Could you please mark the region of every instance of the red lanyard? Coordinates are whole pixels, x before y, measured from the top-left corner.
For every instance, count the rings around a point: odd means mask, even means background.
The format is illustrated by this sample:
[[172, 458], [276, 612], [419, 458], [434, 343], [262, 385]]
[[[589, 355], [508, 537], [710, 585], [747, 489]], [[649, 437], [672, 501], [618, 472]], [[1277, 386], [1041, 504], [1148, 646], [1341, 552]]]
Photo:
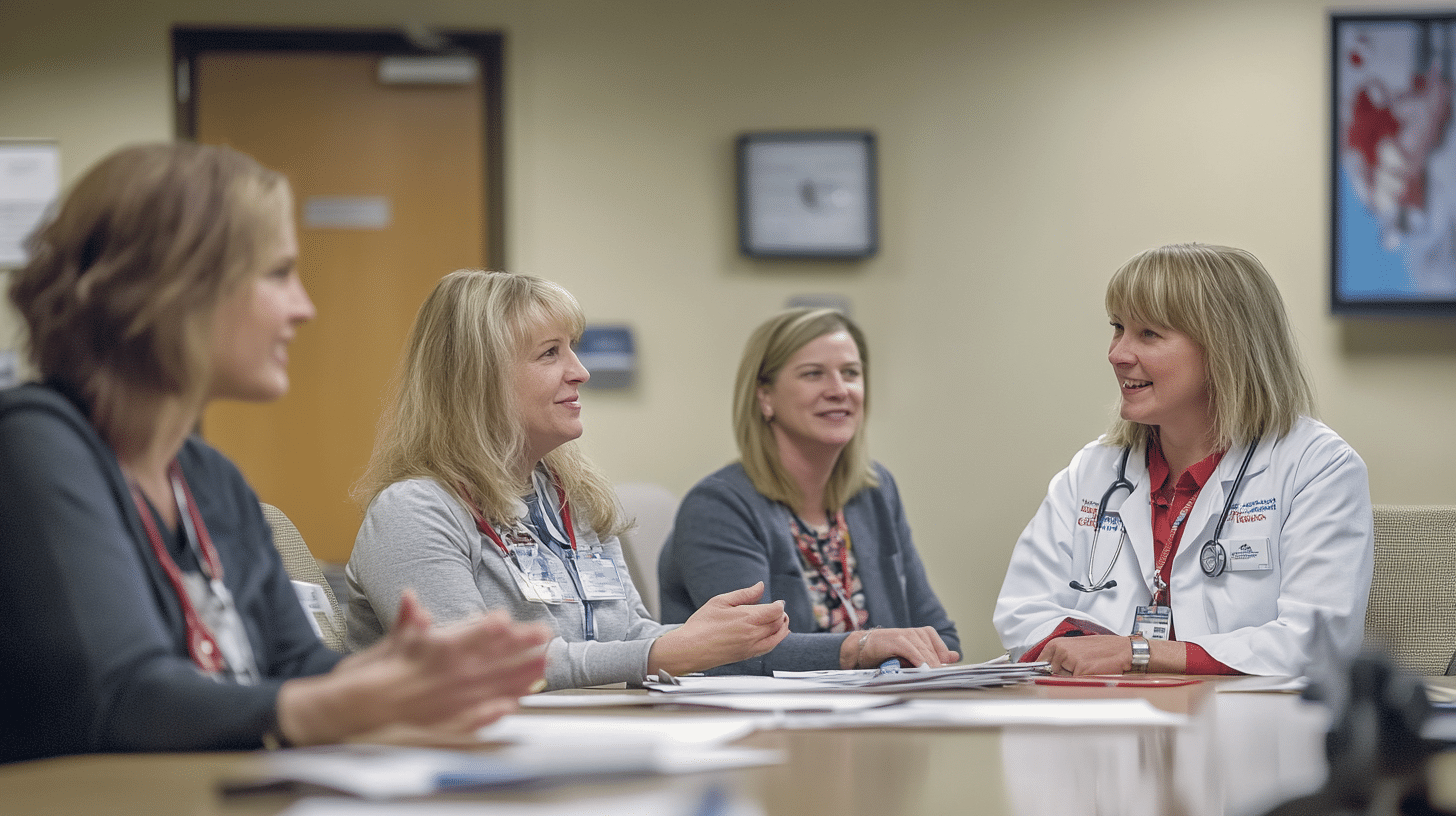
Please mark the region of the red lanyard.
[[[461, 491], [468, 509], [475, 521], [478, 530], [489, 537], [501, 551], [503, 555], [509, 557], [511, 554], [510, 549], [500, 535], [486, 519], [462, 486]], [[568, 537], [568, 542], [574, 552], [578, 548], [568, 502], [564, 490], [554, 472], [551, 472], [552, 481], [557, 493], [561, 509], [561, 519]], [[536, 543], [522, 532], [512, 530], [507, 533], [513, 544]], [[546, 531], [542, 531], [543, 537]]]
[[[195, 608], [183, 581], [182, 572], [168, 551], [150, 509], [136, 484], [130, 483], [132, 495], [155, 555], [170, 580], [183, 611], [190, 657], [204, 672], [215, 674], [225, 670], [226, 665], [216, 639]], [[210, 581], [221, 582], [223, 574], [221, 562], [178, 464], [174, 459], [169, 466], [168, 473], [175, 497], [186, 516], [179, 519], [185, 532], [190, 531], [189, 540], [195, 539], [200, 550], [200, 566], [204, 574]]]
[[1163, 570], [1177, 542], [1179, 529], [1186, 520], [1201, 491], [1201, 485], [1194, 492], [1172, 523], [1166, 544], [1158, 555], [1155, 565], [1154, 583], [1155, 591], [1152, 601], [1152, 606], [1162, 606], [1167, 604], [1168, 598], [1168, 585], [1163, 576]]

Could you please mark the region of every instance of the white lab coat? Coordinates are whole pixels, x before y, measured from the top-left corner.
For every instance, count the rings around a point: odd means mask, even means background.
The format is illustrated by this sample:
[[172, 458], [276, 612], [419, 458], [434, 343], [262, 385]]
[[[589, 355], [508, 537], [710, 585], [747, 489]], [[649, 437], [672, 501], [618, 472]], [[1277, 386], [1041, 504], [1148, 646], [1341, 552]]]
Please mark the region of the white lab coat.
[[[1201, 544], [1210, 539], [1248, 448], [1229, 450], [1199, 494], [1174, 557], [1170, 585], [1176, 638], [1195, 643], [1226, 666], [1255, 675], [1300, 675], [1343, 665], [1360, 651], [1373, 564], [1373, 524], [1366, 466], [1354, 450], [1326, 425], [1303, 417], [1285, 438], [1262, 441], [1253, 455], [1220, 538], [1231, 557], [1244, 541], [1269, 547], [1269, 569], [1242, 571], [1227, 568], [1219, 577], [1206, 577], [1199, 564]], [[1090, 620], [1118, 633], [1131, 633], [1136, 607], [1150, 603], [1155, 569], [1149, 481], [1144, 450], [1133, 450], [1125, 475], [1135, 487], [1111, 497], [1107, 510], [1119, 512], [1129, 537], [1108, 577], [1116, 587], [1084, 593], [1068, 586], [1072, 580], [1087, 586], [1093, 519], [1101, 497], [1115, 478], [1122, 451], [1096, 441], [1084, 447], [1050, 483], [1046, 499], [1017, 542], [992, 618], [1003, 644], [1015, 658], [1052, 633], [1068, 617]], [[1114, 555], [1120, 535], [1115, 526], [1100, 535], [1090, 581], [1099, 581]]]

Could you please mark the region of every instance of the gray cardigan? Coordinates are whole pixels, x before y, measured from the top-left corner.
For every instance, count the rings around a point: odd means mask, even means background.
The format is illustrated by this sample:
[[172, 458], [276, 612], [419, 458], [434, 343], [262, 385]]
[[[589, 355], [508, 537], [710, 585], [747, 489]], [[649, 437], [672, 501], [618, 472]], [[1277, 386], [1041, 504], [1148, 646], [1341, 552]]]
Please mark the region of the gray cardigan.
[[[683, 498], [673, 530], [658, 559], [662, 618], [670, 622], [682, 622], [713, 595], [765, 581], [765, 601], [784, 600], [792, 634], [766, 655], [721, 667], [712, 673], [770, 674], [776, 670], [800, 671], [838, 668], [839, 649], [846, 633], [818, 633], [791, 528], [791, 513], [785, 505], [767, 499], [753, 487], [740, 463], [732, 464], [704, 478]], [[857, 561], [871, 626], [891, 628], [934, 626], [950, 650], [960, 650], [956, 629], [929, 584], [924, 567], [915, 549], [895, 483], [887, 469], [874, 465], [880, 486], [859, 491], [845, 506], [844, 513]]]
[[[412, 588], [437, 623], [450, 623], [495, 609], [506, 609], [515, 620], [546, 623], [558, 634], [547, 647], [546, 678], [549, 690], [621, 682], [640, 683], [646, 672], [649, 652], [657, 636], [677, 627], [660, 625], [650, 617], [630, 579], [617, 538], [599, 542], [622, 576], [627, 599], [591, 602], [596, 640], [585, 641], [584, 614], [580, 603], [545, 604], [524, 599], [499, 549], [477, 529], [469, 511], [432, 479], [412, 479], [391, 484], [371, 502], [360, 529], [346, 571], [349, 593], [348, 644], [356, 650], [378, 640], [393, 624], [404, 589]], [[580, 525], [576, 531], [579, 547], [586, 551], [599, 541], [595, 531]]]

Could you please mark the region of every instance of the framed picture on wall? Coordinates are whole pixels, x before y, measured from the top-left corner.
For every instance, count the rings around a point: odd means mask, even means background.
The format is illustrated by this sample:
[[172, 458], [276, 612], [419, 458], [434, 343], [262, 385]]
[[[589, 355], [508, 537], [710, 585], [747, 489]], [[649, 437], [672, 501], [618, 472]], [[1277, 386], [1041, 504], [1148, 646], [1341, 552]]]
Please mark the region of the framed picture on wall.
[[819, 131], [815, 132], [762, 132], [742, 134], [738, 140], [739, 227], [741, 252], [753, 257], [852, 259], [871, 256], [878, 250], [875, 135], [865, 131]]
[[1332, 311], [1347, 314], [1456, 314], [1456, 123], [1452, 108], [1456, 100], [1456, 15], [1456, 11], [1366, 14], [1332, 14]]

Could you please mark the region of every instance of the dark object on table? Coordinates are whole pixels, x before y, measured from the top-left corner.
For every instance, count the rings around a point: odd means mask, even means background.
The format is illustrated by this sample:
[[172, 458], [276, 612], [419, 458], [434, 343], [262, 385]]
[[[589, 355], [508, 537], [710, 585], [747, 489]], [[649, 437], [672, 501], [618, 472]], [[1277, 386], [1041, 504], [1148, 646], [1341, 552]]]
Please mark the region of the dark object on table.
[[1327, 784], [1315, 793], [1285, 802], [1269, 811], [1265, 816], [1353, 816], [1359, 815], [1418, 816], [1450, 813], [1433, 807], [1428, 798], [1428, 759], [1448, 745], [1421, 737], [1422, 727], [1432, 710], [1421, 680], [1399, 670], [1384, 655], [1368, 654], [1359, 657], [1349, 666], [1347, 682], [1312, 686], [1306, 697], [1325, 701], [1340, 712], [1325, 739], [1330, 770]]

